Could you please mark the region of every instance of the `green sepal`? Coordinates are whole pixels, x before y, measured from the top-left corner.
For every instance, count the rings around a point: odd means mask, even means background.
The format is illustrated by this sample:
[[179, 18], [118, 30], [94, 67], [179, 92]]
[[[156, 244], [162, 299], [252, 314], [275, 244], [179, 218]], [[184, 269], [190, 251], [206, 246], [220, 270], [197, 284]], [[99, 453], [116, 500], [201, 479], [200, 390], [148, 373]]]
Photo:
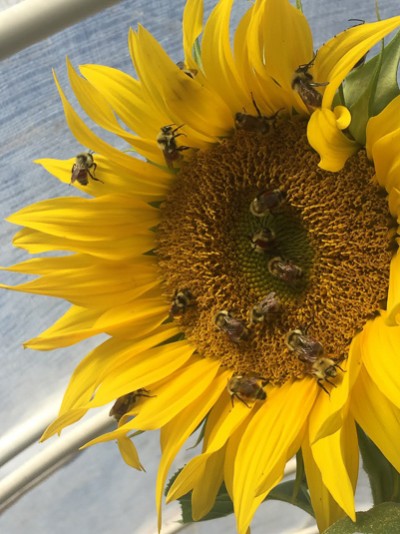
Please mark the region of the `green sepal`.
[[400, 534], [400, 504], [387, 502], [376, 506], [365, 512], [358, 512], [356, 515], [356, 522], [354, 522], [348, 517], [341, 519], [324, 531], [324, 534]]
[[193, 56], [196, 63], [199, 67], [201, 70], [202, 68], [201, 49], [200, 40], [201, 39], [197, 38], [194, 43], [193, 48]]
[[374, 505], [386, 502], [395, 502], [400, 503], [400, 475], [368, 436], [363, 431], [360, 427], [357, 427], [359, 446], [363, 463], [363, 467], [369, 479]]
[[348, 131], [355, 140], [361, 144], [365, 145], [366, 137], [366, 126], [369, 118], [380, 113], [400, 92], [397, 80], [397, 72], [400, 59], [400, 33], [399, 31], [387, 46], [382, 46], [381, 52], [363, 65], [354, 69], [346, 78], [334, 100], [334, 105], [345, 105], [350, 111], [352, 118]]

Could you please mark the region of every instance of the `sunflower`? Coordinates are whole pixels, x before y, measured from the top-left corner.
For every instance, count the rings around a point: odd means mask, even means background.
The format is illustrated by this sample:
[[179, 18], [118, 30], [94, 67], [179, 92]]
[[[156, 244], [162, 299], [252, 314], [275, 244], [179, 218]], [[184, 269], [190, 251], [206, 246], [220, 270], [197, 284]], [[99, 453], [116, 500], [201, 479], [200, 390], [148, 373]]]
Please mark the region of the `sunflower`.
[[110, 337], [83, 359], [73, 374], [57, 418], [43, 434], [47, 438], [83, 417], [89, 410], [112, 402], [117, 428], [88, 444], [116, 440], [125, 462], [142, 470], [132, 433], [160, 428], [162, 454], [156, 488], [159, 525], [163, 490], [171, 463], [189, 436], [203, 423], [203, 450], [182, 469], [167, 493], [168, 502], [192, 491], [193, 519], [202, 518], [211, 508], [223, 481], [233, 502], [238, 532], [246, 534], [256, 509], [282, 477], [286, 461], [301, 449], [313, 509], [321, 531], [345, 514], [355, 519], [354, 496], [358, 471], [357, 423], [400, 472], [398, 437], [400, 416], [399, 321], [400, 292], [399, 257], [395, 236], [400, 203], [398, 180], [399, 97], [394, 99], [363, 127], [365, 142], [349, 134], [355, 119], [347, 106], [334, 101], [346, 77], [376, 43], [400, 25], [400, 17], [351, 27], [326, 42], [315, 54], [307, 18], [286, 0], [256, 0], [239, 22], [230, 45], [231, 0], [220, 0], [203, 27], [203, 6], [200, 0], [187, 0], [183, 20], [184, 63], [175, 64], [144, 27], [129, 33], [129, 49], [138, 79], [108, 66], [81, 65], [79, 75], [67, 61], [70, 84], [83, 110], [95, 123], [123, 139], [131, 148], [121, 152], [94, 134], [71, 107], [55, 77], [68, 125], [79, 143], [91, 149], [69, 160], [42, 159], [37, 162], [64, 183], [71, 183], [94, 198], [59, 198], [35, 203], [7, 219], [22, 226], [13, 243], [31, 253], [66, 251], [66, 255], [30, 259], [8, 269], [39, 277], [9, 289], [59, 297], [71, 302], [71, 307], [54, 325], [24, 346], [44, 350], [66, 346], [102, 332]]

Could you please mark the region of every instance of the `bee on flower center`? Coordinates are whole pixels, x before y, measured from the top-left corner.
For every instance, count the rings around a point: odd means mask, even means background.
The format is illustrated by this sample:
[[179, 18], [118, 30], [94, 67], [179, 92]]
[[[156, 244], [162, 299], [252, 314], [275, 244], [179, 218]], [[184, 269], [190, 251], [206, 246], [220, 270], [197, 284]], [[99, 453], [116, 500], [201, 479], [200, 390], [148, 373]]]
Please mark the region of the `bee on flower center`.
[[263, 115], [262, 114], [255, 101], [252, 94], [252, 101], [257, 114], [256, 116], [244, 113], [239, 112], [235, 114], [235, 125], [238, 130], [250, 131], [251, 132], [256, 132], [264, 134], [269, 133], [271, 129], [274, 125], [276, 117], [281, 110], [279, 110], [273, 115], [268, 117]]
[[222, 310], [216, 314], [214, 318], [214, 322], [218, 329], [225, 333], [229, 338], [232, 342], [237, 343], [247, 339], [249, 335], [249, 330], [243, 321], [235, 318], [226, 310]]
[[314, 338], [304, 333], [299, 328], [291, 331], [286, 335], [285, 342], [287, 346], [290, 350], [295, 352], [299, 359], [304, 362], [313, 363], [323, 354], [324, 350], [322, 344]]
[[180, 152], [190, 148], [186, 146], [179, 146], [178, 148], [176, 141], [177, 137], [184, 135], [186, 134], [176, 132], [184, 126], [182, 125], [178, 126], [175, 128], [172, 127], [176, 125], [171, 124], [166, 126], [162, 127], [157, 137], [157, 144], [160, 149], [163, 152], [166, 163], [169, 168], [173, 168], [173, 162], [181, 158]]
[[134, 391], [120, 397], [116, 401], [109, 412], [109, 416], [114, 417], [118, 422], [122, 417], [122, 416], [131, 410], [138, 401], [139, 397], [154, 397], [151, 395], [149, 395], [149, 391], [144, 388], [139, 389]]
[[314, 88], [328, 85], [329, 82], [317, 82], [313, 81], [313, 76], [308, 71], [313, 65], [316, 56], [315, 55], [309, 63], [301, 65], [296, 69], [294, 77], [292, 81], [292, 87], [299, 95], [309, 111], [311, 112], [320, 107], [322, 103], [322, 95]]
[[227, 389], [231, 397], [232, 406], [234, 406], [234, 398], [236, 398], [249, 408], [249, 402], [253, 403], [258, 400], [264, 401], [268, 396], [263, 388], [268, 381], [256, 375], [244, 375], [234, 374], [228, 382]]
[[[74, 163], [71, 170], [72, 174], [70, 183], [73, 184], [76, 180], [80, 185], [84, 186], [88, 185], [89, 180], [89, 176], [94, 180], [103, 183], [102, 181], [94, 176], [94, 173], [97, 167], [97, 165], [94, 161], [92, 153], [88, 152], [78, 154]], [[93, 169], [92, 173], [90, 169]]]
[[254, 216], [259, 217], [263, 217], [270, 213], [272, 213], [279, 209], [282, 205], [285, 199], [285, 193], [278, 189], [272, 190], [265, 190], [260, 192], [252, 201], [250, 205], [250, 211]]
[[279, 299], [276, 295], [276, 293], [272, 291], [264, 298], [260, 302], [253, 306], [250, 312], [250, 324], [260, 323], [264, 322], [272, 322], [277, 316], [282, 309], [282, 305]]
[[188, 307], [192, 306], [194, 302], [194, 297], [190, 290], [186, 288], [175, 291], [170, 309], [170, 317], [175, 318], [180, 317], [186, 313]]
[[251, 248], [256, 252], [262, 254], [270, 251], [275, 249], [276, 240], [275, 237], [275, 233], [271, 229], [267, 228], [263, 228], [252, 234], [254, 235], [249, 237], [251, 244]]
[[268, 270], [270, 274], [274, 277], [283, 281], [289, 285], [294, 286], [299, 282], [303, 275], [303, 270], [292, 261], [290, 260], [285, 260], [278, 256], [271, 259], [268, 263]]

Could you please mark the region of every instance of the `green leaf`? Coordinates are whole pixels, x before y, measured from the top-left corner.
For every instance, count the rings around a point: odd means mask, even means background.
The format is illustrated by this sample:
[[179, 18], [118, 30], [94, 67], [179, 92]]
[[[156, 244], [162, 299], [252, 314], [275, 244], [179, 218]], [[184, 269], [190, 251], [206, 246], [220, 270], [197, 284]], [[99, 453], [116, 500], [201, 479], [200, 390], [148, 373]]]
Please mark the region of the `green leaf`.
[[400, 503], [400, 475], [373, 442], [363, 431], [360, 427], [357, 427], [359, 442], [359, 446], [363, 462], [363, 467], [369, 478], [372, 493], [373, 501], [375, 505], [385, 502], [395, 502]]
[[381, 52], [363, 65], [350, 72], [334, 101], [334, 105], [340, 104], [344, 105], [351, 111], [352, 119], [349, 131], [353, 138], [361, 144], [365, 144], [367, 123], [370, 117], [374, 116], [381, 112], [400, 92], [397, 80], [397, 73], [400, 60], [400, 31], [386, 47], [382, 46]]
[[360, 512], [356, 514], [356, 521], [354, 524], [348, 517], [341, 519], [324, 531], [324, 534], [400, 534], [400, 505], [395, 503], [383, 503], [365, 512]]
[[314, 517], [314, 513], [311, 505], [307, 487], [302, 483], [298, 489], [296, 485], [296, 480], [289, 480], [291, 481], [284, 482], [275, 487], [269, 494], [265, 500], [277, 500], [289, 503], [295, 505]]
[[202, 69], [201, 49], [200, 40], [201, 39], [197, 38], [194, 43], [193, 48], [193, 55], [194, 59], [198, 66]]

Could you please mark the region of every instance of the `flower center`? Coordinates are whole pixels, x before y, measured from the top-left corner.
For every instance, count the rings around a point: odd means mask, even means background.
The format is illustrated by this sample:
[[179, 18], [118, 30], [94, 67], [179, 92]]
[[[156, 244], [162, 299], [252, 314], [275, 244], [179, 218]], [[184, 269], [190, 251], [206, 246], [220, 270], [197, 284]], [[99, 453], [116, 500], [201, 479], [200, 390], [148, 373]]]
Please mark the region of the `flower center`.
[[308, 146], [304, 121], [280, 119], [271, 135], [241, 131], [208, 151], [199, 153], [181, 168], [162, 209], [162, 221], [157, 232], [160, 273], [176, 319], [180, 321], [183, 333], [204, 357], [219, 358], [223, 365], [240, 373], [256, 373], [276, 385], [304, 376], [305, 365], [297, 353], [288, 347], [288, 337], [294, 330], [305, 332], [323, 348], [324, 354], [338, 359], [347, 353], [351, 340], [369, 318], [385, 306], [392, 253], [389, 249], [389, 217], [385, 197], [379, 187], [372, 179], [374, 171], [363, 150], [354, 156], [340, 173], [329, 173], [318, 168], [318, 157]]

